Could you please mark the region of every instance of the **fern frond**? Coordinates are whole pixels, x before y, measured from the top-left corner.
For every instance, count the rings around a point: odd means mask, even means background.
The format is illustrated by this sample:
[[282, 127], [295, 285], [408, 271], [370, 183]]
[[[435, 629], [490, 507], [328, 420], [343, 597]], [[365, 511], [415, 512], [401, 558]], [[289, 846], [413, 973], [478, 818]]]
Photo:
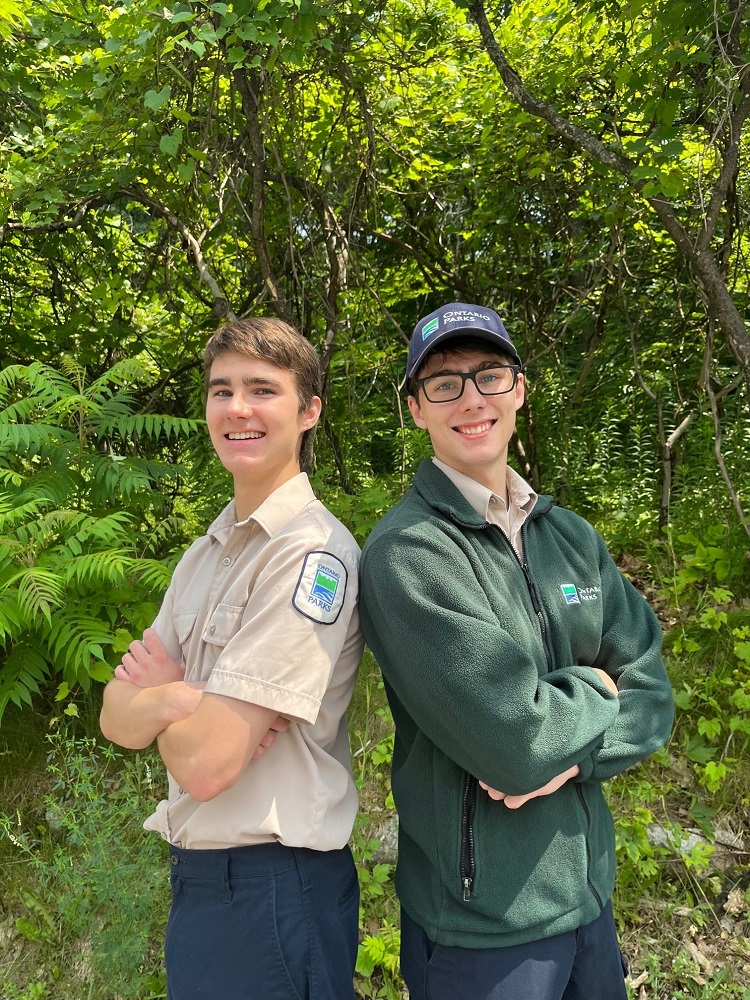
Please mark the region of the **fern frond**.
[[49, 621], [54, 610], [65, 605], [65, 593], [64, 582], [59, 575], [37, 566], [23, 568], [11, 578], [10, 583], [17, 583], [17, 596], [19, 605], [22, 611], [30, 620], [41, 615]]
[[81, 524], [76, 533], [68, 538], [66, 544], [70, 547], [71, 539], [83, 546], [90, 542], [113, 547], [123, 546], [128, 547], [133, 544], [132, 525], [133, 518], [126, 512], [122, 511], [117, 511], [99, 518], [84, 514], [80, 515]]
[[112, 385], [121, 386], [133, 383], [137, 384], [147, 380], [150, 375], [144, 365], [135, 359], [122, 359], [104, 373], [90, 385], [88, 390], [91, 395], [101, 392], [104, 388]]
[[164, 436], [167, 440], [195, 433], [202, 422], [192, 419], [159, 414], [133, 414], [128, 417], [122, 416], [118, 417], [115, 425], [106, 429], [115, 430], [123, 437], [129, 437], [135, 435], [144, 436], [154, 439]]
[[31, 705], [31, 695], [39, 693], [41, 684], [49, 674], [49, 663], [37, 648], [26, 642], [20, 642], [15, 645], [0, 667], [0, 721], [9, 701], [20, 707], [24, 704]]
[[7, 641], [12, 639], [17, 638], [22, 629], [23, 618], [16, 595], [11, 594], [0, 600], [0, 645], [5, 645]]
[[67, 442], [75, 442], [75, 436], [69, 431], [63, 428], [42, 424], [0, 424], [0, 450], [9, 451], [13, 454], [30, 452], [37, 455], [44, 448]]
[[19, 502], [7, 494], [1, 494], [0, 499], [0, 533], [7, 535], [13, 526], [39, 514], [50, 502], [48, 497], [42, 496], [23, 502]]
[[64, 615], [55, 616], [47, 630], [50, 654], [56, 667], [61, 668], [65, 678], [71, 686], [79, 682], [86, 690], [90, 686], [91, 672], [97, 664], [106, 663], [103, 647], [112, 644], [114, 637], [108, 627], [99, 620], [83, 615]]
[[174, 566], [162, 561], [150, 559], [139, 559], [137, 565], [136, 578], [150, 590], [160, 594], [166, 591], [172, 577]]
[[122, 584], [133, 567], [134, 560], [120, 549], [108, 549], [110, 550], [82, 554], [72, 559], [66, 567], [65, 578], [67, 583], [76, 582], [83, 585], [100, 584], [111, 587]]
[[16, 387], [20, 385], [27, 385], [40, 405], [51, 405], [55, 400], [63, 397], [74, 391], [69, 381], [55, 369], [39, 362], [35, 362], [28, 366], [14, 365], [4, 370], [0, 375], [4, 383], [11, 387]]
[[21, 473], [15, 470], [0, 465], [0, 484], [4, 487], [12, 486], [18, 488], [23, 486], [27, 481]]

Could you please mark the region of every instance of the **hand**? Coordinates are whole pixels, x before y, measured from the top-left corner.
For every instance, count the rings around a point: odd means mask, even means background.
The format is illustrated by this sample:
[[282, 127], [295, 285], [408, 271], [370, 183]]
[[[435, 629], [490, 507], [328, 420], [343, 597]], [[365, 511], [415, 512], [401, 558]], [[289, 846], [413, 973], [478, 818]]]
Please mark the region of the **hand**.
[[251, 759], [258, 759], [275, 741], [277, 733], [285, 732], [289, 726], [289, 721], [280, 715], [278, 715], [262, 739], [253, 754]]
[[126, 681], [140, 687], [151, 687], [184, 680], [184, 666], [172, 659], [153, 628], [148, 628], [144, 633], [142, 640], [135, 640], [130, 644], [129, 652], [124, 655], [121, 663], [115, 670], [115, 678]]
[[592, 668], [613, 694], [619, 696], [619, 691], [616, 683], [613, 678], [600, 668]]
[[479, 785], [484, 789], [493, 800], [502, 801], [508, 809], [517, 809], [533, 798], [549, 795], [555, 792], [569, 780], [579, 774], [580, 769], [578, 763], [552, 779], [544, 786], [524, 795], [511, 796], [492, 788], [483, 782], [479, 781]]

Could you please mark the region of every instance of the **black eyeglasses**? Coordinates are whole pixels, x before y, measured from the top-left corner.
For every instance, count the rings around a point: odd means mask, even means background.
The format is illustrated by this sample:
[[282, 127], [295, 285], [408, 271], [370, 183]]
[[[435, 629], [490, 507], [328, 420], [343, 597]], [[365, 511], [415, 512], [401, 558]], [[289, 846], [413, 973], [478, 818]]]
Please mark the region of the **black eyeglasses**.
[[467, 379], [472, 381], [481, 395], [488, 396], [502, 394], [512, 391], [516, 386], [520, 369], [520, 365], [499, 365], [491, 367], [482, 368], [467, 372], [449, 372], [418, 379], [416, 384], [423, 389], [426, 399], [431, 402], [443, 402], [454, 401], [462, 396]]

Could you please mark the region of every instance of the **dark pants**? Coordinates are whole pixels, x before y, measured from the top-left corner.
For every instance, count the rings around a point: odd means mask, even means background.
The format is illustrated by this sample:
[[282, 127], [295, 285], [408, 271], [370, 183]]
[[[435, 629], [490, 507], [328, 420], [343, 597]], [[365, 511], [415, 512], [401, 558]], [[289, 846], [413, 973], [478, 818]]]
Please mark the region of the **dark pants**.
[[359, 889], [356, 871], [349, 848], [327, 852], [290, 848], [275, 843], [224, 850], [184, 850], [170, 846], [172, 905], [166, 934], [165, 955], [169, 1000], [354, 1000], [353, 976], [357, 950]]
[[409, 989], [410, 1000], [626, 1000], [625, 971], [619, 947], [610, 902], [598, 918], [590, 924], [573, 931], [519, 946], [490, 949], [470, 949], [437, 945], [430, 941], [419, 926], [402, 911], [401, 971]]

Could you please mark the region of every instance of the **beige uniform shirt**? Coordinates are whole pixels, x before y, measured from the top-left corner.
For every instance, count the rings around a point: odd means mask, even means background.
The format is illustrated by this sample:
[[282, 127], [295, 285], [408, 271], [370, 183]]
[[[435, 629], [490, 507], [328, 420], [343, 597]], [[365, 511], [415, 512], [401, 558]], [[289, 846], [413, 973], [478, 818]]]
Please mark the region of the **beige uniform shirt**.
[[182, 790], [169, 775], [169, 797], [144, 824], [173, 844], [189, 849], [222, 848], [272, 841], [324, 851], [343, 847], [349, 839], [357, 808], [345, 714], [352, 692], [363, 645], [356, 605], [359, 548], [348, 530], [315, 498], [306, 475], [300, 474], [277, 489], [249, 518], [237, 524], [232, 501], [202, 536], [190, 547], [178, 565], [154, 626], [172, 657], [185, 663], [187, 681], [207, 681], [206, 691], [271, 708], [294, 722], [259, 759], [251, 761], [237, 783], [208, 802], [199, 802]]
[[481, 518], [500, 527], [523, 563], [523, 552], [521, 530], [523, 524], [536, 503], [537, 495], [526, 481], [508, 465], [506, 474], [507, 498], [498, 496], [486, 487], [433, 457], [433, 462], [449, 478]]

